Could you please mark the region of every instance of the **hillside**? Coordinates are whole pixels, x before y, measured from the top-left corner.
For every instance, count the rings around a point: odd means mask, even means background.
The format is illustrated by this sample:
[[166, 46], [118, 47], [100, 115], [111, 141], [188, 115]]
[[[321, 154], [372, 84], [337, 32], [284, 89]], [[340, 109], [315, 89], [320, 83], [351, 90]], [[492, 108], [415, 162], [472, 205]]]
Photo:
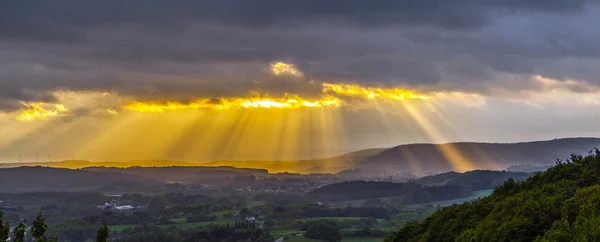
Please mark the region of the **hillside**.
[[60, 168], [36, 167], [21, 167], [17, 168], [4, 168], [0, 169], [0, 193], [15, 193], [38, 192], [100, 192], [141, 191], [156, 191], [162, 187], [160, 183], [135, 175], [98, 172], [91, 172], [80, 170], [75, 170]]
[[596, 150], [594, 154], [585, 157], [579, 156], [573, 156], [570, 160], [563, 162], [557, 162], [555, 166], [542, 173], [537, 174], [522, 182], [508, 181], [496, 188], [491, 196], [471, 202], [445, 208], [435, 213], [424, 221], [408, 223], [385, 241], [598, 241], [600, 234], [598, 227], [600, 223], [600, 158], [600, 151]]
[[499, 171], [479, 170], [474, 170], [463, 173], [453, 172], [444, 173], [432, 176], [425, 177], [409, 181], [412, 183], [416, 183], [428, 186], [438, 186], [451, 184], [467, 186], [472, 190], [492, 189], [501, 184], [510, 178], [514, 179], [518, 181], [524, 180], [532, 175], [532, 173]]
[[447, 155], [442, 151], [452, 149], [457, 153], [461, 155], [461, 159], [472, 164], [475, 169], [492, 170], [504, 169], [510, 166], [522, 164], [534, 164], [545, 165], [552, 164], [557, 158], [566, 159], [572, 154], [579, 154], [586, 155], [593, 147], [600, 147], [600, 138], [569, 138], [544, 141], [513, 143], [454, 143], [437, 145], [433, 144], [413, 144], [397, 146], [361, 160], [355, 168], [363, 174], [386, 176], [409, 177], [415, 174], [422, 176], [437, 174], [455, 170]]
[[422, 203], [462, 198], [470, 196], [473, 191], [489, 189], [494, 188], [510, 178], [518, 180], [523, 180], [532, 174], [526, 173], [519, 173], [500, 171], [487, 171], [477, 170], [464, 173], [451, 172], [423, 178], [412, 180], [406, 183], [383, 182], [377, 181], [352, 181], [328, 185], [309, 192], [307, 196], [317, 199], [331, 201], [337, 201], [361, 199], [389, 197], [401, 197], [405, 204]]
[[240, 177], [246, 177], [251, 175], [256, 176], [263, 176], [268, 174], [268, 170], [243, 168], [223, 167], [130, 167], [126, 168], [104, 167], [90, 167], [81, 169], [86, 171], [102, 173], [106, 173], [124, 175], [131, 175], [141, 177], [159, 182], [165, 182], [169, 183], [173, 182], [184, 183], [189, 182], [218, 183], [222, 183], [226, 180], [229, 181], [233, 178]]

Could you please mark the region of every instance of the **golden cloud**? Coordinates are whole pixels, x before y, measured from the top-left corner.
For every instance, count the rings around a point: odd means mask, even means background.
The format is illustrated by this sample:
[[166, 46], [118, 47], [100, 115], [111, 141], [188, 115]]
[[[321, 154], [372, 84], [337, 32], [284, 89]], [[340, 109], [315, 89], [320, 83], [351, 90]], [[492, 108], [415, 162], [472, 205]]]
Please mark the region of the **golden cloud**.
[[70, 111], [68, 108], [61, 104], [56, 104], [51, 108], [47, 108], [43, 107], [48, 105], [47, 104], [39, 103], [34, 103], [32, 104], [25, 104], [28, 108], [20, 113], [20, 115], [16, 118], [20, 121], [45, 120], [51, 117], [54, 117], [66, 114]]

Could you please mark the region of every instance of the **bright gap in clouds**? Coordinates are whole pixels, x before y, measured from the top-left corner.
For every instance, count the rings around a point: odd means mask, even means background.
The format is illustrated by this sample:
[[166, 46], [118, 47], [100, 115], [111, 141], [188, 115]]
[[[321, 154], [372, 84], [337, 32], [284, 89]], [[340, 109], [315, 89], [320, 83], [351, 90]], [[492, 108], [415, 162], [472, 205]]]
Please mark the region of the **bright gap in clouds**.
[[[405, 140], [417, 140], [421, 137], [427, 137], [422, 142], [444, 143], [460, 140], [471, 140], [469, 136], [461, 136], [474, 128], [469, 126], [469, 122], [483, 113], [492, 111], [487, 108], [490, 98], [479, 94], [450, 91], [423, 92], [399, 87], [388, 88], [345, 83], [321, 82], [322, 90], [316, 95], [305, 97], [295, 93], [269, 94], [251, 93], [246, 97], [200, 97], [193, 101], [161, 100], [145, 101], [116, 93], [78, 92], [63, 91], [55, 93], [58, 103], [28, 103], [20, 114], [11, 126], [24, 132], [6, 136], [6, 140], [0, 145], [0, 150], [20, 150], [24, 153], [46, 152], [56, 154], [56, 157], [96, 160], [162, 159], [202, 161], [219, 160], [291, 160], [334, 156], [356, 149], [398, 144]], [[576, 81], [562, 82], [536, 76], [531, 81], [545, 87], [546, 91], [555, 97], [567, 97], [573, 95], [570, 89], [580, 84]], [[442, 154], [451, 161], [456, 170], [463, 171], [479, 168], [450, 144], [437, 146]], [[291, 63], [274, 63], [271, 70], [273, 75], [290, 75], [296, 77], [306, 77]], [[535, 102], [542, 105], [548, 101], [543, 93], [525, 93], [524, 96], [512, 98], [506, 102], [523, 103], [528, 106]], [[283, 162], [267, 163], [263, 166], [275, 171], [296, 171], [300, 169]], [[376, 140], [389, 139], [386, 143], [355, 136], [362, 131], [372, 133], [381, 132]], [[322, 169], [333, 171], [347, 168], [348, 163]], [[363, 139], [363, 146], [351, 146], [349, 140]], [[413, 170], [419, 170], [418, 160], [410, 164]], [[497, 168], [493, 162], [484, 166], [490, 169]], [[361, 120], [360, 125], [352, 124], [351, 120]]]

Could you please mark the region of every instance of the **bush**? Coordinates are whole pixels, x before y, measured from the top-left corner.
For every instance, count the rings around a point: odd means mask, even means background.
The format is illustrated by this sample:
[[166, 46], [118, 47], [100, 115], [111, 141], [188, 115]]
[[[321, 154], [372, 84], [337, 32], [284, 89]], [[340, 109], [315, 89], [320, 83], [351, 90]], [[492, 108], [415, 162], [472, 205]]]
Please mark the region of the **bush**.
[[304, 235], [304, 237], [312, 239], [323, 240], [329, 242], [337, 242], [341, 241], [342, 237], [340, 232], [338, 228], [325, 221], [319, 221], [312, 224], [308, 229]]

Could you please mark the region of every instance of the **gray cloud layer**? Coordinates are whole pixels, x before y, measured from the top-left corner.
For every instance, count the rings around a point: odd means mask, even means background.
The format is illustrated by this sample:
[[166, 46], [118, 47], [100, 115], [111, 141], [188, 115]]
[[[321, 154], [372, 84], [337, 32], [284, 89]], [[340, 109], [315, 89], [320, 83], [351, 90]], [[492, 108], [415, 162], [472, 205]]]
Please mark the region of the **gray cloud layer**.
[[575, 78], [593, 84], [599, 84], [600, 35], [594, 25], [600, 21], [600, 7], [596, 0], [456, 0], [386, 1], [338, 0], [273, 1], [269, 0], [177, 1], [142, 0], [124, 1], [89, 1], [85, 0], [31, 1], [6, 0], [0, 2], [0, 110], [18, 109], [20, 101], [52, 101], [51, 91], [60, 89], [113, 91], [142, 98], [166, 98], [187, 99], [197, 96], [242, 95], [250, 90], [278, 92], [314, 93], [319, 88], [298, 80], [269, 76], [264, 68], [272, 61], [281, 60], [295, 63], [312, 78], [333, 81], [347, 81], [377, 85], [406, 86], [422, 89], [451, 89], [486, 93], [490, 87], [518, 90], [537, 88], [526, 80], [532, 73], [559, 79]]

